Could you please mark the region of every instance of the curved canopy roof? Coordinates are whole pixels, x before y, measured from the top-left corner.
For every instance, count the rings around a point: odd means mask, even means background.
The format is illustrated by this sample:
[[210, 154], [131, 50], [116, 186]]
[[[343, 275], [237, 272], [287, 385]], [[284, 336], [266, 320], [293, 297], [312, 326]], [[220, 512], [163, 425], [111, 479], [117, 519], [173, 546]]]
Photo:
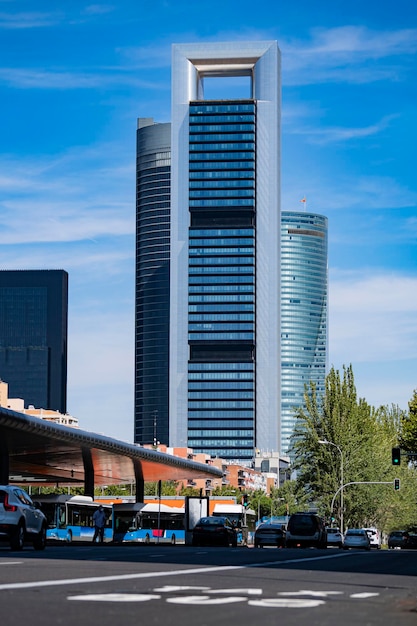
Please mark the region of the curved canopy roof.
[[135, 482], [139, 476], [143, 481], [174, 480], [221, 477], [222, 471], [214, 467], [153, 450], [94, 433], [48, 422], [39, 418], [0, 408], [0, 483], [5, 481], [5, 474], [8, 474], [8, 482], [49, 483], [78, 483], [86, 481], [86, 467], [93, 471], [95, 486], [101, 486]]

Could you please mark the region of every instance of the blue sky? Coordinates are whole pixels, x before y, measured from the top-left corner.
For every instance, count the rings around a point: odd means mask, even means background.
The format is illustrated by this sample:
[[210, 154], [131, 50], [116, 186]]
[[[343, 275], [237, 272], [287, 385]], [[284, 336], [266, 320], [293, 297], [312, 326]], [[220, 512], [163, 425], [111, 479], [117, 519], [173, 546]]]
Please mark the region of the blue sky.
[[329, 363], [337, 368], [352, 363], [359, 396], [375, 406], [396, 404], [405, 409], [417, 385], [417, 114], [417, 12], [410, 0], [345, 2], [317, 0], [240, 1], [132, 0], [90, 3], [79, 0], [0, 0], [0, 268], [5, 269], [66, 269], [69, 274], [69, 354], [68, 411], [79, 419], [81, 427], [132, 442], [133, 432], [135, 171], [136, 117], [152, 117], [161, 123], [170, 119], [170, 67], [172, 43], [249, 40], [278, 40], [282, 55], [282, 209], [300, 210], [300, 198], [307, 197], [307, 209], [329, 217]]

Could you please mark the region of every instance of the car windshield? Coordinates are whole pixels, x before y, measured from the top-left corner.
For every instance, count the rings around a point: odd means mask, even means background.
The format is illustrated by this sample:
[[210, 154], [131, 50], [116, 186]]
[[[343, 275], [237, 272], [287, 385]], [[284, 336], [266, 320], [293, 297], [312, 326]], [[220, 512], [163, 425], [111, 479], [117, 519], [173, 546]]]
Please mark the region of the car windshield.
[[351, 536], [362, 536], [362, 538], [365, 534], [365, 532], [360, 530], [348, 530], [346, 533], [346, 535]]
[[225, 525], [226, 521], [226, 520], [222, 518], [214, 517], [212, 518], [208, 517], [206, 518], [202, 518], [199, 523], [199, 524], [204, 525], [211, 525], [216, 526]]

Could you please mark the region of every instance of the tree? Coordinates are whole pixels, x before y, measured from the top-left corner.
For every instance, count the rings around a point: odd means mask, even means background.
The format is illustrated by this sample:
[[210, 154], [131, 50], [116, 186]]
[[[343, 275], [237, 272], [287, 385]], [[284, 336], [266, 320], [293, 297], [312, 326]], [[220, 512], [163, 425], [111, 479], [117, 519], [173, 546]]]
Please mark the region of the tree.
[[[409, 503], [417, 500], [413, 495], [414, 483], [407, 467], [402, 467], [401, 485], [404, 481], [404, 490], [394, 493], [392, 482], [396, 476], [390, 462], [392, 446], [396, 444], [403, 414], [398, 407], [382, 407], [376, 409], [357, 396], [352, 367], [343, 367], [343, 376], [332, 367], [326, 379], [324, 396], [319, 396], [313, 383], [305, 391], [305, 407], [299, 408], [296, 414], [296, 423], [292, 444], [292, 453], [294, 457], [294, 468], [297, 473], [297, 491], [303, 491], [311, 506], [315, 507], [321, 514], [329, 516], [333, 499], [335, 518], [340, 519], [341, 498], [335, 495], [341, 485], [343, 465], [344, 526], [376, 526], [381, 529], [386, 528], [399, 513], [409, 509]], [[346, 485], [352, 482], [362, 483], [375, 482], [388, 484], [364, 484]]]
[[409, 415], [404, 415], [401, 421], [401, 431], [399, 439], [400, 447], [406, 451], [413, 452], [417, 452], [417, 390], [414, 390], [412, 399], [408, 402], [409, 408]]

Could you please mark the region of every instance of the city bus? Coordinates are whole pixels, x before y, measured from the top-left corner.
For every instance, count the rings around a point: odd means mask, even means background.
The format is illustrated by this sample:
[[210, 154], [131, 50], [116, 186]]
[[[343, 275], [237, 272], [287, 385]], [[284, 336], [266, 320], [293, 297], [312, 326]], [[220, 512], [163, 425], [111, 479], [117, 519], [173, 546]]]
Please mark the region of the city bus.
[[69, 544], [73, 541], [92, 542], [94, 535], [94, 530], [93, 515], [99, 506], [103, 506], [107, 516], [106, 526], [104, 532], [104, 541], [109, 543], [113, 539], [111, 506], [94, 501], [92, 497], [79, 495], [73, 496], [63, 494], [57, 495], [50, 494], [46, 495], [33, 496], [34, 501], [38, 502], [42, 511], [46, 516], [48, 525], [47, 530], [47, 540], [54, 541], [61, 541]]
[[253, 543], [254, 534], [256, 526], [256, 514], [254, 510], [246, 508], [241, 504], [216, 504], [213, 511], [213, 516], [227, 517], [233, 525], [237, 528], [238, 534], [238, 543], [242, 544]]
[[172, 545], [185, 542], [185, 518], [184, 507], [171, 507], [157, 503], [122, 503], [113, 505], [113, 540], [118, 543], [125, 542], [139, 542], [147, 544], [154, 543], [168, 543]]

